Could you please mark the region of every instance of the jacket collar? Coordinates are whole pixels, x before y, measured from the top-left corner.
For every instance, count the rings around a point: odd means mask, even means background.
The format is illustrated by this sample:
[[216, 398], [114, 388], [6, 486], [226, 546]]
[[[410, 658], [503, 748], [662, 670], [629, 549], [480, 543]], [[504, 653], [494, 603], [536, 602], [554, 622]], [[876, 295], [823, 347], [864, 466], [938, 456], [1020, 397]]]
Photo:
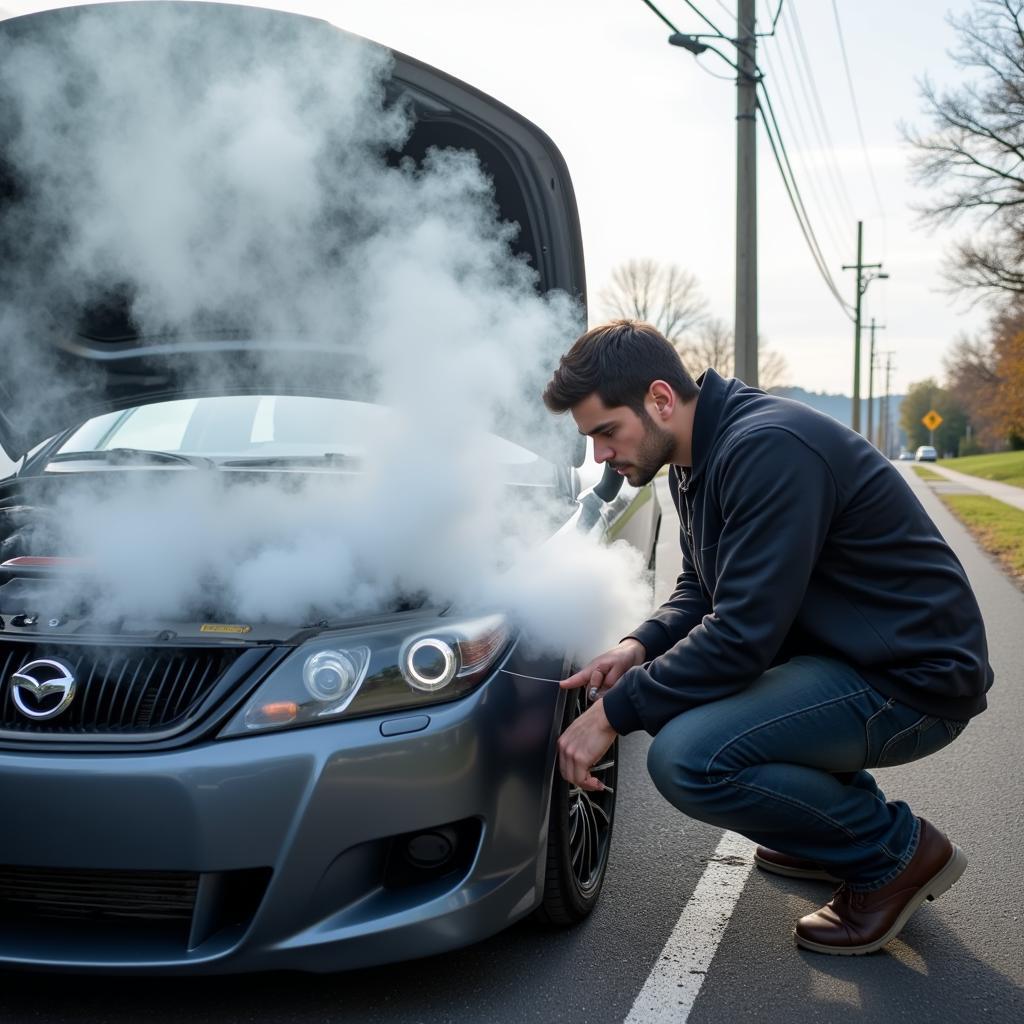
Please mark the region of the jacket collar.
[[687, 477], [688, 484], [692, 484], [695, 478], [699, 476], [706, 464], [715, 442], [726, 399], [730, 389], [730, 382], [722, 378], [713, 368], [708, 368], [696, 381], [700, 390], [695, 411], [691, 447], [693, 464]]

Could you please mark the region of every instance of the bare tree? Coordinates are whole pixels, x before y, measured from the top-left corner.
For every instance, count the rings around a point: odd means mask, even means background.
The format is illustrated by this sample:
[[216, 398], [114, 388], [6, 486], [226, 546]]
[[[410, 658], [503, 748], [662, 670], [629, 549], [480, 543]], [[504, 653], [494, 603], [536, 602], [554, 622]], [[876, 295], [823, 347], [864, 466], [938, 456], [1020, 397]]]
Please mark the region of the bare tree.
[[665, 337], [677, 345], [681, 343], [686, 333], [705, 320], [707, 313], [707, 302], [702, 293], [696, 276], [689, 271], [674, 264], [660, 264], [652, 259], [631, 259], [615, 268], [612, 273], [611, 282], [599, 295], [605, 312], [608, 316], [645, 320], [657, 327]]
[[681, 343], [676, 346], [688, 370], [697, 375], [710, 366], [723, 376], [732, 376], [734, 371], [734, 337], [732, 331], [725, 322], [719, 318], [709, 318], [694, 332]]
[[982, 336], [973, 338], [966, 334], [960, 334], [943, 359], [947, 390], [956, 397], [966, 411], [974, 434], [974, 440], [980, 449], [996, 449], [1005, 437], [995, 399], [1001, 383], [997, 370], [998, 356], [993, 339]]
[[[600, 296], [606, 315], [644, 320], [654, 324], [675, 346], [689, 371], [697, 376], [710, 366], [726, 378], [734, 374], [734, 334], [725, 321], [708, 315], [708, 305], [694, 274], [675, 265], [663, 265], [652, 259], [632, 259], [615, 268], [610, 285], [602, 291]], [[769, 350], [762, 338], [759, 343], [759, 386], [764, 390], [785, 385], [789, 366], [781, 353]]]
[[770, 349], [763, 339], [759, 344], [759, 366], [758, 370], [759, 378], [758, 386], [763, 390], [768, 391], [774, 388], [784, 387], [788, 385], [789, 377], [789, 368], [787, 360], [780, 352]]
[[[734, 333], [724, 321], [718, 318], [709, 318], [691, 335], [677, 347], [688, 370], [696, 375], [711, 367], [721, 375], [727, 377], [734, 375]], [[788, 363], [782, 354], [769, 348], [767, 343], [762, 337], [759, 341], [759, 387], [764, 390], [784, 386], [788, 377]]]
[[949, 18], [959, 37], [960, 47], [952, 56], [958, 65], [972, 75], [969, 83], [942, 93], [926, 78], [920, 86], [932, 127], [923, 133], [904, 126], [904, 135], [918, 152], [913, 165], [918, 182], [938, 189], [935, 199], [921, 210], [927, 222], [950, 223], [967, 216], [981, 232], [955, 245], [946, 273], [954, 288], [982, 297], [1024, 293], [1024, 60], [1024, 2], [1020, 0], [977, 0], [976, 8], [962, 18]]

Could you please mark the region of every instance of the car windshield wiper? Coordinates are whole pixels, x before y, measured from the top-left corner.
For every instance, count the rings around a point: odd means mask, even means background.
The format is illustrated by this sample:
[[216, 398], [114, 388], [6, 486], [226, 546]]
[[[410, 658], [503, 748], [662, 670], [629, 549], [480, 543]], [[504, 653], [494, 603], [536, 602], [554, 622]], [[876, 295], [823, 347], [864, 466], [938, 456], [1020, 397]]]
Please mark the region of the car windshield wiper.
[[280, 466], [309, 465], [347, 466], [363, 461], [358, 457], [341, 453], [330, 452], [320, 454], [265, 456], [255, 456], [228, 460], [221, 462], [221, 467], [270, 468]]
[[164, 462], [189, 465], [194, 468], [216, 468], [216, 463], [207, 457], [163, 451], [121, 447], [108, 449], [67, 452], [55, 454], [47, 461], [54, 462], [100, 460], [116, 463], [127, 463], [135, 461], [145, 461]]

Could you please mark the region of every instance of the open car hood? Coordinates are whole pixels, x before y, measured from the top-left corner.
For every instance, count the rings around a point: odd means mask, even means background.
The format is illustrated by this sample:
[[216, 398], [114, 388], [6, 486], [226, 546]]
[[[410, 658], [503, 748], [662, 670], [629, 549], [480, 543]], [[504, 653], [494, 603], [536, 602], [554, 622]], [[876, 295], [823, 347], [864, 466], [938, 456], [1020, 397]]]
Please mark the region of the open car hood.
[[[227, 330], [206, 336], [139, 337], [126, 317], [111, 316], [109, 303], [101, 317], [82, 313], [74, 323], [14, 327], [0, 323], [0, 446], [16, 460], [40, 442], [103, 412], [198, 394], [298, 393], [330, 397], [357, 397], [369, 371], [356, 352], [340, 353], [336, 344], [301, 338], [253, 338]], [[584, 263], [577, 210], [567, 166], [551, 140], [534, 125], [494, 99], [436, 69], [396, 52], [387, 92], [390, 98], [404, 97], [414, 110], [415, 124], [401, 154], [419, 162], [429, 147], [473, 149], [493, 182], [500, 219], [519, 224], [519, 234], [512, 247], [533, 266], [540, 291], [561, 290], [585, 303]], [[122, 19], [143, 17], [159, 5], [152, 2], [90, 5], [37, 13], [0, 22], [0, 58], [26, 41], [45, 44], [48, 33], [65, 30], [71, 19], [99, 14], [114, 32]], [[238, 32], [257, 31], [270, 19], [299, 19], [304, 32], [314, 33], [319, 41], [345, 38], [346, 34], [328, 23], [303, 16], [234, 5], [198, 3], [174, 5], [193, 8], [196, 18], [235, 19]], [[59, 401], [48, 400], [47, 381], [28, 380], [10, 371], [21, 346], [47, 346], [48, 378], [83, 382], [72, 396], [62, 388]], [[583, 454], [571, 422], [557, 442], [559, 461], [580, 462]], [[0, 204], [11, 201], [15, 186], [4, 178], [3, 153], [0, 149]]]

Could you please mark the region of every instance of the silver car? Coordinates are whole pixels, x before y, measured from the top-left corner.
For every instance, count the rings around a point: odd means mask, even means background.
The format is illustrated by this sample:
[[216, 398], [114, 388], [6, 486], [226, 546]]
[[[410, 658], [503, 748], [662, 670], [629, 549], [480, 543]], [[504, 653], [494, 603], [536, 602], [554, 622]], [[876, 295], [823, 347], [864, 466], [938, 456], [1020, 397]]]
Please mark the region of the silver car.
[[[431, 954], [475, 942], [534, 912], [560, 926], [580, 921], [594, 907], [604, 880], [615, 809], [616, 747], [594, 771], [610, 788], [597, 795], [566, 786], [555, 769], [556, 737], [581, 708], [582, 692], [558, 690], [577, 652], [539, 656], [501, 614], [464, 614], [410, 599], [359, 621], [224, 622], [185, 614], [168, 619], [100, 621], [86, 607], [64, 608], [54, 585], [78, 567], [45, 546], [46, 521], [83, 481], [113, 474], [217, 473], [247, 478], [286, 473], [359, 471], [337, 451], [375, 412], [350, 385], [360, 356], [324, 359], [308, 344], [292, 364], [283, 350], [271, 382], [245, 356], [268, 340], [224, 334], [205, 347], [194, 338], [170, 338], [153, 347], [120, 324], [84, 317], [76, 330], [51, 334], [54, 371], [86, 376], [95, 386], [45, 410], [18, 382], [0, 381], [0, 445], [19, 466], [0, 489], [0, 964], [81, 971], [204, 973], [286, 969], [333, 971]], [[413, 160], [434, 144], [475, 149], [488, 166], [502, 218], [520, 223], [519, 249], [538, 271], [540, 288], [584, 296], [584, 269], [576, 207], [565, 163], [546, 135], [503, 105], [434, 69], [396, 53], [390, 85], [424, 113], [406, 146]], [[561, 496], [565, 515], [550, 530], [628, 540], [652, 562], [661, 515], [651, 487], [633, 489], [615, 474], [585, 488], [582, 446], [528, 452], [511, 436], [493, 440], [531, 470], [530, 484]], [[0, 54], [34, 23], [78, 16], [73, 8], [0, 23]], [[184, 354], [209, 361], [209, 372], [182, 390], [173, 369]], [[240, 23], [293, 16], [239, 7], [219, 11]], [[270, 424], [271, 454], [250, 444], [257, 423]], [[195, 382], [232, 380], [204, 393]], [[338, 30], [311, 21], [309, 31], [330, 34]]]

